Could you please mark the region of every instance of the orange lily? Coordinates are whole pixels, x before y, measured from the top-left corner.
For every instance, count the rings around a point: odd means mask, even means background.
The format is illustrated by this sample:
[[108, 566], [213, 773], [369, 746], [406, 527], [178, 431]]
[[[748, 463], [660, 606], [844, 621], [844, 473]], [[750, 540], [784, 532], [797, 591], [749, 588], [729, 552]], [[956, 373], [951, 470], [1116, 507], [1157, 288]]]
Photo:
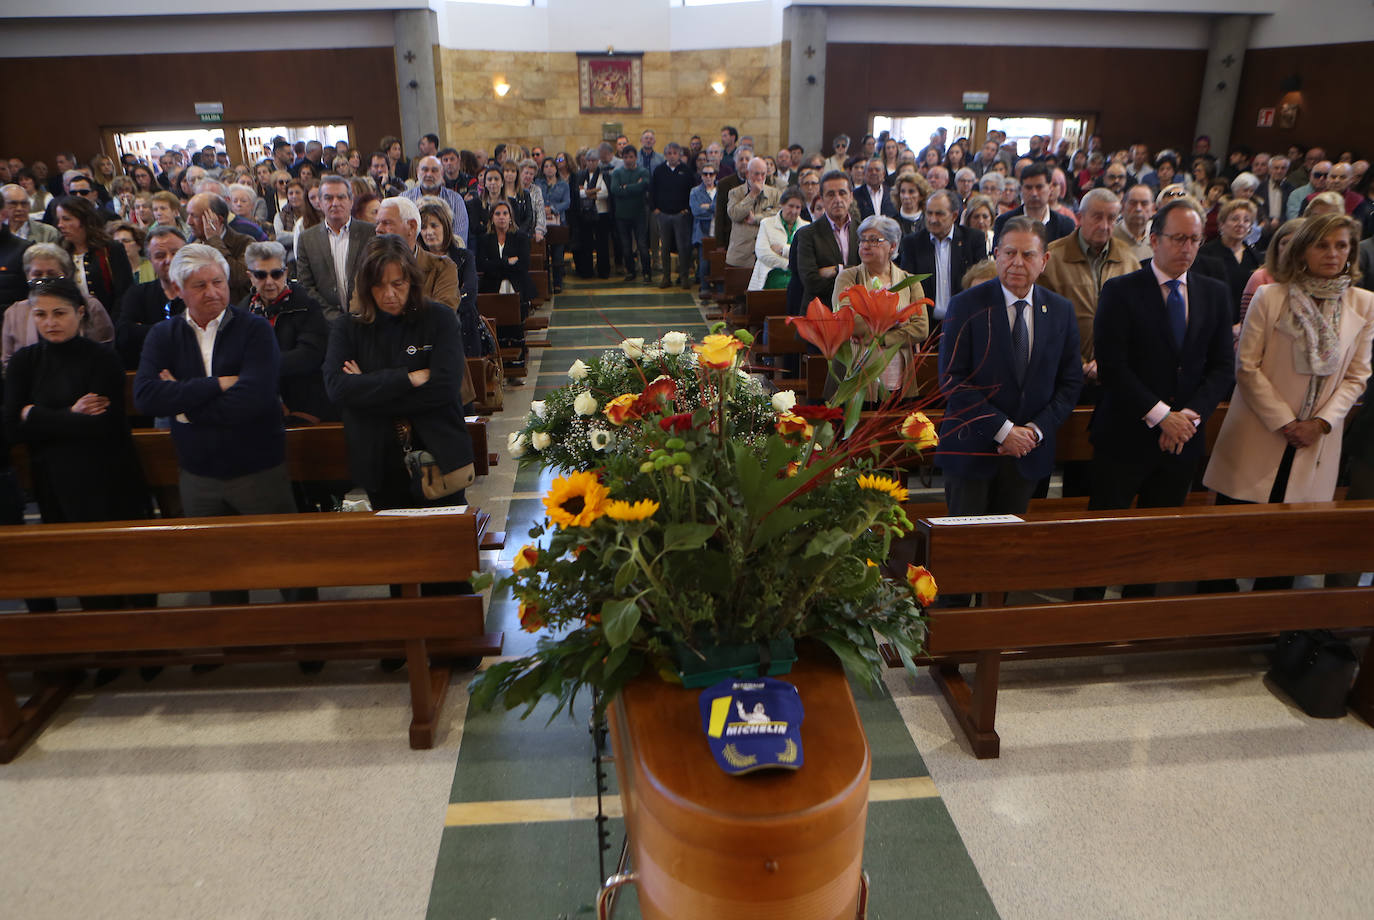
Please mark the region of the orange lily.
[[884, 290], [871, 290], [862, 285], [853, 285], [843, 293], [842, 300], [847, 299], [849, 306], [867, 323], [871, 335], [876, 338], [921, 312], [931, 301], [923, 298], [902, 309], [897, 308], [900, 299], [899, 294]]
[[795, 326], [799, 335], [818, 348], [827, 359], [833, 359], [840, 347], [850, 339], [854, 330], [855, 312], [849, 305], [833, 312], [816, 297], [808, 306], [806, 317], [789, 317], [787, 322]]

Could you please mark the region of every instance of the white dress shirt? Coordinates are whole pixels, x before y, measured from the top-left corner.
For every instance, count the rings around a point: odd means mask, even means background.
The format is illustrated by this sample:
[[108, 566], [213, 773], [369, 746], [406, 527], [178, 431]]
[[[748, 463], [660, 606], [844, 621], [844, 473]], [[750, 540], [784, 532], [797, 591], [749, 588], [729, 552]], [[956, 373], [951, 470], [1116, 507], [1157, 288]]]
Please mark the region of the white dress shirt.
[[[1027, 331], [1026, 347], [1027, 351], [1027, 360], [1033, 354], [1034, 328], [1033, 303], [1034, 299], [1034, 287], [1023, 297], [1019, 297], [1005, 286], [1001, 285], [1010, 330], [1015, 327], [1017, 309], [1015, 304], [1020, 301], [1026, 301], [1025, 316]], [[994, 436], [995, 441], [1000, 445], [1016, 425], [1008, 418]], [[1035, 432], [1037, 444], [1043, 439], [1043, 433], [1032, 421], [1025, 426]]]
[[[213, 352], [218, 333], [229, 319], [230, 313], [227, 307], [214, 319], [209, 322], [203, 329], [197, 324], [188, 310], [183, 315], [192, 329], [197, 341], [203, 361], [205, 376], [214, 376], [212, 372], [212, 364]], [[184, 413], [179, 413], [175, 419], [182, 423], [191, 423]]]
[[344, 225], [338, 233], [334, 232], [326, 221], [325, 230], [330, 249], [336, 276], [338, 294], [340, 299], [340, 304], [345, 310], [348, 306], [346, 302], [348, 282], [347, 267], [348, 262], [349, 236], [351, 218]]

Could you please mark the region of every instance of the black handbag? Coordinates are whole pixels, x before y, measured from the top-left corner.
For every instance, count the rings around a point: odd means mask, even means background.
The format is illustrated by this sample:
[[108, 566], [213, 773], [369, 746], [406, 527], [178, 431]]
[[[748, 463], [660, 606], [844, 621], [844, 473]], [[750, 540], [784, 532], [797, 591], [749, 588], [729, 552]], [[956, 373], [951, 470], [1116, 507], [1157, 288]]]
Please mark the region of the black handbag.
[[1308, 715], [1315, 718], [1340, 718], [1346, 714], [1347, 698], [1353, 683], [1357, 667], [1357, 658], [1349, 643], [1336, 637], [1328, 630], [1301, 630], [1281, 633], [1271, 660], [1272, 665], [1268, 677]]

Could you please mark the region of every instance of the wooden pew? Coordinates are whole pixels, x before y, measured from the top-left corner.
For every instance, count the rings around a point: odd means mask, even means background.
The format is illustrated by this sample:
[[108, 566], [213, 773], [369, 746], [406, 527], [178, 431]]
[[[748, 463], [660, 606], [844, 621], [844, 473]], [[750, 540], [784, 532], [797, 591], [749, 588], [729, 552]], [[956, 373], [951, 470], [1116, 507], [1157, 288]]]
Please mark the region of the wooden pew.
[[[1008, 605], [1009, 594], [1119, 584], [1192, 582], [1201, 579], [1374, 570], [1374, 543], [1365, 538], [1374, 526], [1374, 501], [1289, 505], [1197, 506], [1115, 512], [1029, 512], [1020, 523], [945, 523], [924, 518], [915, 524], [926, 545], [924, 560], [945, 594], [981, 593], [980, 607], [930, 610], [929, 668], [978, 758], [998, 757], [1001, 742], [995, 728], [999, 666], [1009, 651], [1034, 650], [1046, 657], [1093, 652], [1150, 650], [1153, 642], [1270, 635], [1288, 629], [1374, 627], [1374, 589], [1330, 588]], [[1374, 647], [1364, 657], [1350, 706], [1367, 721], [1374, 723]], [[959, 662], [971, 657], [975, 665], [971, 684], [960, 673]]]
[[756, 365], [751, 367], [750, 371], [771, 373], [774, 387], [795, 391], [803, 402], [815, 404], [823, 401], [824, 388], [828, 372], [828, 364], [823, 356], [809, 353], [809, 344], [796, 332], [796, 327], [788, 323], [786, 316], [770, 315], [764, 318], [767, 342], [758, 339], [752, 351], [755, 355], [779, 358], [792, 355], [800, 355], [801, 373], [798, 377], [782, 376], [784, 369], [781, 362], [777, 361], [771, 366]]
[[526, 364], [528, 356], [528, 344], [525, 339], [524, 320], [521, 315], [520, 299], [518, 294], [486, 294], [477, 294], [477, 307], [480, 315], [492, 319], [497, 327], [499, 336], [510, 341], [519, 340], [519, 345], [501, 345], [500, 352], [507, 379], [522, 380], [526, 377]]
[[728, 315], [725, 320], [735, 326], [744, 327], [752, 331], [762, 331], [769, 316], [786, 316], [786, 291], [781, 289], [773, 290], [746, 291], [744, 297], [744, 309]]
[[478, 594], [420, 597], [421, 582], [464, 582], [478, 566], [478, 521], [472, 513], [401, 517], [354, 513], [251, 516], [133, 522], [0, 527], [0, 598], [144, 593], [401, 584], [403, 596], [222, 606], [202, 605], [134, 610], [16, 613], [0, 616], [0, 762], [8, 763], [40, 730], [75, 686], [75, 678], [42, 684], [32, 699], [20, 703], [5, 672], [20, 669], [175, 661], [214, 662], [232, 660], [406, 657], [411, 698], [410, 746], [432, 748], [451, 673], [437, 658], [500, 654], [502, 634], [484, 632], [483, 600]]

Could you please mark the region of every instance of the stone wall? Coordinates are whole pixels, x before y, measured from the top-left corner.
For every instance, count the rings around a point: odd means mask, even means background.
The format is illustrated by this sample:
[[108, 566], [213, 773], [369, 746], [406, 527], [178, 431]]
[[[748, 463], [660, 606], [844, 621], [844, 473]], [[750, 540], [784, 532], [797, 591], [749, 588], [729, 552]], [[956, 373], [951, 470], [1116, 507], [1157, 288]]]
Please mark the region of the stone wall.
[[[546, 150], [575, 150], [599, 142], [602, 122], [622, 122], [624, 132], [634, 140], [647, 127], [657, 131], [659, 151], [671, 139], [685, 144], [692, 134], [700, 134], [706, 143], [718, 139], [721, 125], [734, 124], [743, 135], [753, 135], [758, 151], [776, 151], [786, 135], [788, 86], [785, 45], [764, 47], [644, 53], [643, 59], [643, 115], [580, 115], [576, 54], [439, 49], [441, 131], [445, 145], [491, 151], [496, 143], [542, 144]], [[512, 86], [506, 97], [497, 97], [493, 87], [499, 77]], [[718, 78], [726, 82], [726, 93], [716, 96], [709, 84]]]

